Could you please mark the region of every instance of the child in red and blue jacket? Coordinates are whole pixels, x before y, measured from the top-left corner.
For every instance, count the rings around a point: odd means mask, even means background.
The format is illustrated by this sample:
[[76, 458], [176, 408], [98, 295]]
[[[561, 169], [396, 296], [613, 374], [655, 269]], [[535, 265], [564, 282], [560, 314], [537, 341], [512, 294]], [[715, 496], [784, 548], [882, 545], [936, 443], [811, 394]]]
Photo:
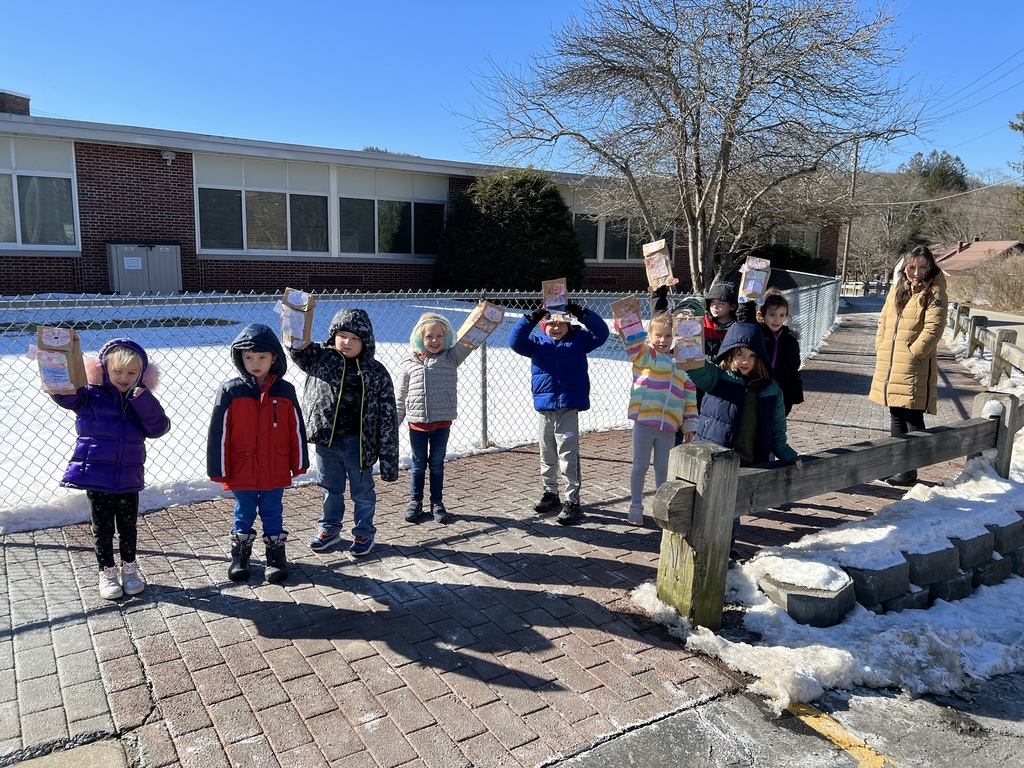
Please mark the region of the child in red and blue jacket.
[[247, 580], [250, 574], [249, 563], [256, 534], [253, 527], [257, 513], [261, 520], [266, 551], [266, 580], [273, 583], [284, 581], [288, 573], [285, 545], [288, 535], [283, 526], [283, 489], [292, 485], [292, 477], [305, 473], [309, 465], [304, 422], [294, 386], [283, 379], [288, 363], [275, 331], [263, 324], [250, 324], [241, 331], [231, 344], [231, 357], [240, 375], [225, 382], [218, 392], [210, 422], [207, 458], [207, 472], [211, 480], [223, 483], [224, 489], [232, 491], [235, 501], [229, 578], [234, 581]]

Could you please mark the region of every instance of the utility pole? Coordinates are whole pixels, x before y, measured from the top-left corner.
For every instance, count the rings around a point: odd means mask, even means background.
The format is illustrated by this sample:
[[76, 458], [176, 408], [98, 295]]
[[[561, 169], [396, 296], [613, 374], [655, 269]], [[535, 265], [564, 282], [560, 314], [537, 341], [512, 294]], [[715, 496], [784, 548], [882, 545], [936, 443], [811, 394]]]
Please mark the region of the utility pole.
[[847, 220], [842, 260], [841, 277], [841, 286], [845, 284], [847, 276], [847, 263], [850, 245], [853, 213], [853, 206], [856, 189], [857, 173], [859, 150], [859, 139], [854, 143], [853, 168], [851, 176], [850, 199], [851, 210]]

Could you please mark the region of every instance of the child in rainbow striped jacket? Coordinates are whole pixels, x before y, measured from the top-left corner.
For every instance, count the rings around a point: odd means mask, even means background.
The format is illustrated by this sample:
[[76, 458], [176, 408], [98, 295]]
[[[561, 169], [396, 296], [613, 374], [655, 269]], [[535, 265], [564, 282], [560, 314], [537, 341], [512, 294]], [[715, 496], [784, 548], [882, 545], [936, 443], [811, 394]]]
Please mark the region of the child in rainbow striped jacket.
[[647, 333], [626, 343], [625, 350], [632, 362], [633, 381], [627, 418], [635, 422], [632, 433], [633, 459], [630, 483], [631, 501], [627, 519], [632, 525], [642, 526], [644, 516], [643, 493], [646, 476], [653, 450], [656, 488], [666, 481], [669, 455], [676, 442], [676, 434], [681, 428], [685, 444], [690, 442], [696, 430], [698, 418], [696, 388], [683, 369], [677, 369], [671, 351], [673, 340], [672, 316], [667, 312], [656, 312], [650, 321]]

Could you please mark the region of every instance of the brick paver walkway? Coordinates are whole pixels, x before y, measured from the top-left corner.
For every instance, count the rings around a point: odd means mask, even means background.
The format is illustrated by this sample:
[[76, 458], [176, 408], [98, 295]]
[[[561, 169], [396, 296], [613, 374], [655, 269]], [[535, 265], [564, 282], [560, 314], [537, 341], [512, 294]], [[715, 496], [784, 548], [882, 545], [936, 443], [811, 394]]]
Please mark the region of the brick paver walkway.
[[[540, 480], [535, 445], [461, 459], [446, 468], [446, 498], [454, 523], [409, 525], [402, 520], [408, 478], [378, 486], [378, 548], [357, 562], [338, 549], [317, 556], [304, 547], [320, 508], [319, 489], [308, 485], [285, 494], [293, 574], [285, 585], [264, 585], [260, 566], [248, 585], [226, 581], [231, 502], [225, 499], [156, 511], [140, 519], [140, 555], [151, 586], [142, 596], [112, 603], [99, 599], [88, 525], [3, 536], [0, 606], [0, 674], [10, 682], [0, 688], [0, 764], [109, 736], [122, 740], [130, 759], [147, 768], [159, 766], [538, 766], [581, 751], [603, 739], [738, 690], [744, 682], [711, 659], [689, 652], [631, 603], [630, 590], [656, 576], [660, 532], [650, 523], [640, 531], [625, 524], [631, 454], [627, 431], [589, 434], [582, 442], [585, 521], [567, 529], [531, 513]], [[888, 413], [867, 401], [876, 305], [867, 298], [804, 369], [807, 402], [792, 413], [791, 442], [804, 452], [887, 435]], [[820, 528], [863, 517], [902, 493], [878, 484], [870, 484], [745, 519], [740, 546], [779, 544]], [[942, 412], [929, 424], [964, 419], [979, 385], [947, 356], [943, 358]], [[940, 465], [921, 474], [925, 480], [948, 477], [953, 468]]]

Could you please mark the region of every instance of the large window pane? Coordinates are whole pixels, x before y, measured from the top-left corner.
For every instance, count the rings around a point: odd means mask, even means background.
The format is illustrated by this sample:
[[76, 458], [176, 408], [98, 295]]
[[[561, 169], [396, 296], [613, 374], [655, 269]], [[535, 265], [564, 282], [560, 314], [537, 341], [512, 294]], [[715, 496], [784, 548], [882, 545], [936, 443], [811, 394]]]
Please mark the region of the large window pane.
[[605, 226], [605, 237], [604, 260], [623, 260], [627, 258], [628, 231], [628, 220], [608, 220]]
[[441, 238], [444, 227], [444, 205], [431, 203], [414, 203], [414, 254], [435, 255], [439, 254]]
[[0, 174], [0, 242], [6, 242], [11, 243], [16, 242], [15, 222], [13, 192], [13, 182], [11, 174]]
[[378, 204], [378, 221], [379, 253], [412, 254], [411, 203], [402, 201], [380, 200]]
[[290, 198], [291, 214], [292, 250], [303, 252], [328, 252], [328, 247], [327, 197], [319, 196], [292, 194]]
[[585, 259], [597, 259], [598, 223], [595, 219], [580, 215], [576, 215], [574, 219], [574, 225], [578, 241]]
[[287, 234], [286, 197], [284, 193], [246, 191], [246, 237], [247, 249], [258, 249], [287, 250]]
[[200, 244], [203, 249], [242, 249], [242, 218], [241, 191], [199, 188]]
[[71, 180], [66, 178], [55, 178], [32, 176], [18, 176], [19, 209], [23, 244], [54, 245], [65, 246], [74, 245], [76, 241], [74, 227]]
[[626, 257], [629, 259], [643, 259], [643, 244], [649, 241], [645, 230], [638, 222], [630, 221], [630, 235]]
[[375, 253], [375, 234], [374, 201], [366, 199], [348, 198], [340, 198], [340, 249], [342, 253]]

